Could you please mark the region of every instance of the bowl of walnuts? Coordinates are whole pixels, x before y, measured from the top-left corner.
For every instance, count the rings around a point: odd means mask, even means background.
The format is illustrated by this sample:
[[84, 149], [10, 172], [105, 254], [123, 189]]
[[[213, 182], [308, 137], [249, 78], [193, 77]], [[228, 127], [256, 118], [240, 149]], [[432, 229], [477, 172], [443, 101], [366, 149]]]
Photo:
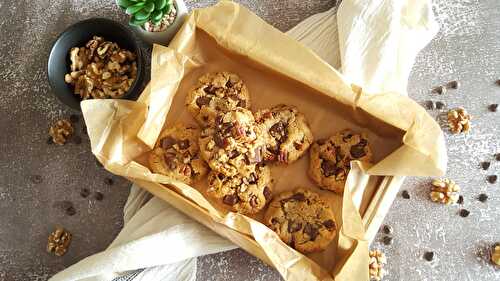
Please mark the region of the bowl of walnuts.
[[139, 46], [130, 30], [120, 23], [105, 18], [93, 18], [76, 23], [65, 30], [56, 40], [49, 55], [48, 64], [48, 79], [54, 93], [63, 103], [76, 110], [80, 110], [80, 102], [89, 99], [108, 99], [112, 98], [135, 99], [140, 93], [144, 76], [143, 57]]

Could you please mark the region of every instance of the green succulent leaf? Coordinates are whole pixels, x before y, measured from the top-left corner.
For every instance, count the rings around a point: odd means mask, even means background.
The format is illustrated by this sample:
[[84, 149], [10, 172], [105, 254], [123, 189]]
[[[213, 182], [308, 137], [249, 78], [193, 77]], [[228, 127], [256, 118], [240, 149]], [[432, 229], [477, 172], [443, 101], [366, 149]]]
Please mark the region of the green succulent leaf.
[[131, 6], [127, 7], [126, 12], [127, 14], [132, 15], [138, 12], [143, 9], [144, 3], [142, 2], [138, 3], [137, 3]]
[[152, 13], [151, 18], [153, 22], [153, 23], [157, 23], [161, 21], [163, 17], [163, 15], [164, 15], [162, 11], [158, 10]]
[[125, 9], [130, 6], [134, 4], [134, 2], [127, 0], [117, 0], [115, 1], [117, 5], [123, 9]]
[[162, 10], [167, 4], [167, 0], [155, 0], [155, 6], [157, 10]]
[[136, 17], [131, 17], [129, 21], [129, 24], [133, 26], [141, 26], [148, 21], [148, 19], [144, 19], [140, 20], [135, 18]]
[[147, 3], [144, 7], [143, 10], [147, 11], [149, 13], [153, 12], [155, 9], [155, 4], [150, 2], [151, 3]]
[[138, 20], [142, 20], [147, 19], [145, 20], [149, 19], [149, 17], [151, 13], [146, 11], [147, 10], [143, 9], [142, 10], [134, 14], [134, 18]]
[[173, 0], [167, 0], [167, 3], [168, 5], [172, 5], [173, 4]]
[[167, 6], [163, 9], [163, 13], [165, 14], [169, 14], [172, 10], [173, 5], [169, 4], [167, 4]]

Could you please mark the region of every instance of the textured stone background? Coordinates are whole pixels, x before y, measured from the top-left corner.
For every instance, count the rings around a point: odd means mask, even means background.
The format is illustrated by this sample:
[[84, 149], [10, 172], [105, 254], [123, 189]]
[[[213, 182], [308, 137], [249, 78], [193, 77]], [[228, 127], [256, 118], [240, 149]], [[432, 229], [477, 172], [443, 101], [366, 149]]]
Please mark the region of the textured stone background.
[[[48, 126], [56, 119], [74, 113], [57, 101], [51, 92], [46, 79], [46, 59], [52, 43], [60, 32], [70, 24], [89, 17], [102, 16], [125, 22], [126, 18], [111, 0], [52, 0], [28, 1], [0, 0], [0, 198], [0, 280], [46, 280], [56, 272], [87, 256], [104, 249], [119, 231], [122, 224], [122, 207], [128, 194], [129, 184], [124, 180], [113, 176], [96, 166], [86, 137], [80, 124], [76, 131], [84, 140], [81, 145], [71, 144], [60, 147], [46, 144]], [[465, 106], [474, 117], [472, 131], [469, 135], [453, 136], [446, 134], [449, 154], [449, 170], [447, 176], [455, 180], [463, 189], [464, 205], [447, 207], [431, 203], [427, 198], [429, 178], [409, 178], [403, 187], [410, 192], [411, 200], [397, 198], [386, 220], [394, 229], [394, 245], [384, 246], [379, 242], [381, 235], [373, 245], [385, 251], [388, 257], [389, 274], [385, 280], [500, 280], [500, 270], [494, 268], [485, 261], [485, 247], [500, 239], [500, 207], [499, 184], [490, 185], [485, 181], [487, 174], [500, 174], [500, 162], [493, 161], [493, 154], [500, 151], [500, 113], [490, 113], [487, 109], [489, 103], [500, 103], [500, 88], [493, 83], [500, 75], [500, 40], [497, 32], [500, 22], [500, 3], [496, 0], [436, 0], [434, 6], [442, 30], [429, 46], [419, 55], [410, 79], [409, 96], [420, 102], [430, 99], [443, 101], [450, 107]], [[240, 249], [228, 252], [199, 258], [198, 280], [280, 280], [279, 274]], [[240, 2], [284, 32], [312, 14], [324, 11], [335, 5], [335, 1], [256, 1], [246, 0]], [[62, 224], [75, 235], [68, 254], [61, 258], [53, 257], [45, 252], [47, 236], [56, 224]], [[442, 96], [431, 94], [429, 88], [454, 79], [461, 80], [461, 87]], [[104, 201], [80, 198], [79, 191], [84, 187], [104, 193]], [[77, 214], [69, 217], [56, 207], [63, 200], [73, 201]], [[437, 256], [433, 262], [423, 261], [422, 254], [428, 250], [434, 250]], [[205, 6], [216, 1], [186, 1], [190, 8]], [[479, 170], [479, 161], [492, 160], [492, 165], [488, 171]], [[478, 202], [476, 196], [484, 191], [491, 197], [487, 203]], [[461, 218], [456, 214], [461, 207], [471, 211], [469, 218]], [[29, 180], [32, 175], [42, 175], [43, 182], [36, 184]], [[110, 187], [103, 182], [106, 177], [114, 178], [114, 184]], [[438, 118], [438, 110], [431, 113]]]

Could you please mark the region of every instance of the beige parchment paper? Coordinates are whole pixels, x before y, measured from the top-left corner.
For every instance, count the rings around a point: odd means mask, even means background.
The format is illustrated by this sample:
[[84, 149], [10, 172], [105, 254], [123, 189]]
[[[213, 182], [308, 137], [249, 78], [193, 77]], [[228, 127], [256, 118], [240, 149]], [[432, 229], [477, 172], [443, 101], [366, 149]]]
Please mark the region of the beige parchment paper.
[[[82, 102], [82, 109], [91, 142], [92, 151], [107, 170], [127, 178], [149, 191], [276, 268], [286, 280], [368, 280], [368, 242], [363, 240], [364, 228], [361, 218], [352, 200], [351, 191], [366, 183], [366, 175], [441, 175], [446, 168], [446, 156], [442, 132], [434, 120], [413, 100], [395, 93], [366, 93], [355, 85], [349, 85], [339, 73], [305, 47], [274, 28], [240, 5], [227, 1], [223, 1], [215, 6], [194, 11], [188, 18], [182, 28], [168, 47], [154, 45], [152, 57], [151, 81], [137, 101], [115, 100], [91, 100]], [[285, 167], [273, 167], [274, 194], [300, 187], [308, 188], [320, 193], [335, 211], [339, 229], [337, 238], [326, 250], [305, 256], [284, 244], [277, 235], [261, 223], [262, 213], [250, 217], [226, 211], [221, 205], [205, 196], [205, 181], [190, 186], [162, 175], [151, 173], [145, 160], [162, 129], [177, 122], [196, 124], [184, 106], [185, 95], [203, 73], [223, 70], [238, 73], [249, 87], [253, 111], [279, 103], [296, 105], [306, 116], [316, 139], [327, 137], [337, 131], [346, 128], [367, 132], [374, 155], [374, 165], [367, 165], [354, 161], [342, 196], [318, 189], [307, 177], [308, 155]]]

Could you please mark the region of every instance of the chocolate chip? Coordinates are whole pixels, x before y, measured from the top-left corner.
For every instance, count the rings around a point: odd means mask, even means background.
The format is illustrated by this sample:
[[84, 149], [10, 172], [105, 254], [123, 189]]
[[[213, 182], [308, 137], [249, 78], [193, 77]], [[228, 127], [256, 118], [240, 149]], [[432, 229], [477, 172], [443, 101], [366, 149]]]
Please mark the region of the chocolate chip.
[[485, 202], [487, 201], [488, 197], [488, 195], [483, 193], [479, 195], [478, 198], [479, 201], [484, 203]]
[[288, 225], [288, 231], [289, 233], [293, 233], [298, 231], [302, 229], [302, 223], [298, 222], [290, 221]]
[[82, 138], [80, 136], [74, 135], [72, 138], [72, 142], [75, 144], [81, 144], [82, 142]]
[[490, 162], [482, 162], [481, 164], [481, 168], [484, 170], [488, 170], [490, 166]]
[[104, 195], [100, 192], [95, 192], [93, 195], [94, 199], [98, 201], [102, 201], [104, 197]]
[[271, 221], [272, 224], [276, 224], [280, 222], [279, 221], [277, 218], [272, 218]]
[[228, 205], [232, 206], [238, 203], [239, 201], [239, 199], [237, 195], [233, 194], [229, 195], [227, 195], [223, 197], [223, 203]]
[[225, 175], [221, 173], [218, 173], [217, 176], [219, 180], [224, 180], [225, 179]]
[[323, 174], [327, 177], [329, 177], [336, 174], [337, 169], [336, 164], [335, 162], [328, 160], [323, 160], [321, 164], [321, 168], [323, 172]]
[[333, 229], [335, 228], [335, 224], [333, 220], [331, 219], [327, 219], [329, 220], [325, 220], [323, 223], [324, 226], [329, 229]]
[[308, 223], [304, 226], [303, 232], [309, 236], [311, 241], [314, 241], [318, 235], [319, 233], [318, 229], [314, 226]]
[[229, 152], [228, 155], [230, 159], [233, 159], [239, 156], [240, 155], [242, 154], [240, 152], [236, 150], [233, 150]]
[[434, 102], [430, 100], [429, 100], [425, 102], [425, 105], [428, 110], [434, 110], [436, 106]]
[[459, 195], [457, 202], [459, 204], [463, 204], [464, 200], [464, 197], [461, 195]]
[[46, 141], [47, 144], [50, 145], [54, 143], [52, 137], [48, 137]]
[[496, 161], [500, 161], [500, 153], [496, 153], [498, 154], [495, 154], [495, 157]]
[[408, 191], [407, 190], [403, 190], [402, 193], [402, 197], [405, 199], [410, 199], [410, 195]]
[[306, 199], [304, 194], [299, 192], [294, 194], [290, 197], [288, 198], [291, 200], [295, 200], [301, 202], [305, 201]]
[[425, 260], [429, 261], [429, 262], [433, 260], [434, 256], [434, 252], [430, 251], [429, 252], [425, 252], [423, 257], [424, 257]]
[[113, 185], [114, 182], [112, 178], [107, 177], [107, 179], [106, 177], [104, 181], [105, 183], [105, 184], [109, 185]]
[[274, 138], [281, 142], [281, 139], [285, 137], [286, 133], [286, 126], [282, 121], [275, 123], [269, 130], [269, 132], [273, 138]]
[[246, 104], [247, 104], [245, 100], [239, 100], [239, 101], [237, 105], [239, 107], [246, 108]]
[[491, 184], [495, 184], [497, 180], [498, 176], [497, 178], [497, 175], [490, 175], [487, 177], [487, 181]]
[[185, 139], [187, 140], [182, 140], [178, 142], [178, 144], [179, 148], [184, 150], [185, 149], [189, 148], [190, 143], [189, 140]]
[[350, 148], [350, 154], [356, 159], [358, 159], [365, 156], [366, 154], [365, 149], [363, 149], [367, 146], [360, 143], [358, 143]]
[[470, 213], [471, 212], [465, 209], [461, 209], [459, 210], [459, 214], [461, 217], [465, 217], [464, 218], [469, 216]]
[[492, 104], [490, 105], [489, 105], [488, 109], [492, 112], [496, 112], [498, 109], [498, 104]]
[[383, 239], [383, 243], [386, 245], [391, 245], [393, 242], [393, 238], [389, 236], [384, 236]]
[[206, 87], [204, 88], [204, 92], [209, 95], [215, 95], [216, 93], [217, 88], [211, 85], [211, 86]]
[[219, 125], [219, 133], [220, 131], [223, 135], [227, 135], [230, 134], [234, 126], [233, 123], [229, 122], [226, 122]]
[[436, 105], [436, 107], [437, 109], [441, 109], [445, 108], [446, 105], [444, 105], [446, 104], [440, 101], [439, 101], [435, 103]]
[[299, 142], [294, 142], [293, 144], [295, 149], [297, 150], [301, 150], [303, 146], [303, 144]]
[[228, 144], [228, 142], [220, 132], [216, 132], [214, 135], [214, 141], [218, 147], [225, 148]]
[[225, 85], [225, 87], [230, 88], [234, 85], [233, 84], [229, 78]]
[[458, 89], [458, 88], [460, 85], [459, 81], [454, 80], [452, 81], [451, 81], [446, 84], [446, 88], [451, 89]]
[[70, 117], [70, 122], [73, 123], [77, 123], [79, 120], [79, 116], [75, 114], [71, 114]]
[[162, 139], [161, 138], [160, 145], [164, 150], [171, 148], [173, 145], [177, 143], [177, 141], [173, 138], [168, 136]]
[[80, 195], [80, 196], [84, 198], [88, 197], [90, 193], [89, 189], [85, 188], [83, 188], [82, 190], [81, 188]]
[[446, 87], [442, 86], [438, 86], [434, 88], [433, 91], [434, 93], [441, 94], [445, 94], [446, 92]]
[[35, 184], [39, 184], [43, 182], [43, 179], [41, 175], [32, 175], [29, 177], [31, 182]]
[[353, 135], [351, 133], [347, 133], [342, 136], [343, 142], [347, 142], [351, 139]]
[[263, 194], [266, 200], [270, 200], [272, 197], [272, 193], [271, 189], [267, 186], [265, 186], [263, 192]]
[[173, 170], [177, 168], [176, 158], [175, 154], [170, 153], [166, 153], [165, 155], [164, 153], [164, 159], [166, 164], [170, 170]]
[[251, 184], [256, 184], [258, 179], [258, 178], [255, 173], [251, 173], [247, 178], [248, 179], [248, 183]]
[[65, 213], [69, 216], [72, 216], [76, 214], [76, 208], [75, 210], [74, 206], [69, 206], [65, 209]]
[[383, 232], [386, 234], [391, 234], [393, 232], [393, 228], [392, 227], [388, 225], [384, 225], [383, 228]]
[[249, 201], [250, 205], [255, 208], [256, 207], [259, 205], [259, 201], [257, 196], [253, 195], [252, 195]]

